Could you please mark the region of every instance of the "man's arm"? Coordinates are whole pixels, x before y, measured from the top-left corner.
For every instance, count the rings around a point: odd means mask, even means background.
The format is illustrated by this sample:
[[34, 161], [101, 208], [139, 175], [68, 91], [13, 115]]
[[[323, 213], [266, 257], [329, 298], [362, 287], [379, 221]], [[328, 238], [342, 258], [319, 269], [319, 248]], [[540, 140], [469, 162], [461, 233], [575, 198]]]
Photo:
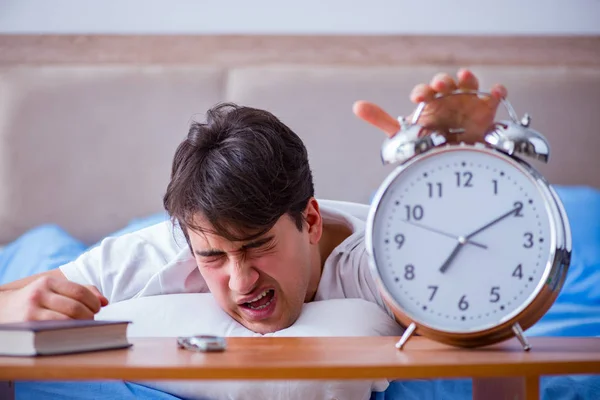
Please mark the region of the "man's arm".
[[31, 283], [40, 278], [45, 277], [60, 279], [66, 280], [66, 278], [59, 268], [36, 274], [4, 285], [0, 285], [0, 293], [5, 291], [21, 289]]
[[85, 286], [69, 281], [59, 269], [41, 273], [4, 285], [0, 286], [0, 323], [16, 322], [36, 320], [61, 319], [92, 319], [101, 307], [108, 304], [108, 300], [93, 286]]

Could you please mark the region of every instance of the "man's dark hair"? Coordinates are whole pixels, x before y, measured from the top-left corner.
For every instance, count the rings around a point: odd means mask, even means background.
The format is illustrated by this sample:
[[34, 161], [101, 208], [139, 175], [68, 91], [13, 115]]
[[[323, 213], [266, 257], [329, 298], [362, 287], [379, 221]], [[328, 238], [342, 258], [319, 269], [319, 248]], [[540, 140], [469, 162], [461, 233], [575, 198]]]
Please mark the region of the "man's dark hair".
[[276, 117], [267, 111], [223, 102], [207, 112], [205, 123], [192, 122], [187, 138], [177, 147], [172, 167], [171, 179], [163, 200], [164, 206], [174, 222], [180, 225], [189, 243], [187, 229], [203, 232], [208, 230], [197, 225], [196, 218], [201, 216], [212, 225], [211, 232], [232, 241], [253, 239], [267, 232], [281, 216], [287, 213], [301, 231], [304, 223], [303, 212], [310, 198], [314, 196], [314, 187], [306, 149], [300, 138]]

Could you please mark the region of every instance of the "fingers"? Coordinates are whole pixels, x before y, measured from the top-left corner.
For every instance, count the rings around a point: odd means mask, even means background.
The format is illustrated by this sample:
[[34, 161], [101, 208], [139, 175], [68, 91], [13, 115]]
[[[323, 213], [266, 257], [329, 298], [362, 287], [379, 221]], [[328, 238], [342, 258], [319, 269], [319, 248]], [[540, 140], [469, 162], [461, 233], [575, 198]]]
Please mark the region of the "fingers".
[[[429, 84], [419, 84], [414, 87], [411, 93], [411, 100], [416, 102], [429, 100], [437, 93], [441, 93], [445, 94], [458, 89], [469, 90], [479, 90], [479, 81], [470, 69], [462, 68], [457, 71], [457, 82], [448, 73], [439, 73], [434, 76]], [[495, 85], [492, 87], [492, 91], [498, 98], [506, 97], [506, 88], [501, 85]]]
[[36, 320], [42, 321], [43, 320], [66, 320], [70, 319], [68, 316], [52, 310], [46, 309], [39, 309], [27, 319], [31, 321]]
[[[414, 87], [410, 95], [411, 101], [416, 103], [425, 101], [425, 103], [433, 99], [437, 93], [447, 94], [458, 89], [463, 90], [479, 90], [479, 81], [475, 75], [469, 69], [461, 68], [457, 73], [457, 83], [448, 73], [438, 73], [432, 79], [429, 85], [425, 84], [419, 84]], [[492, 96], [492, 103], [497, 105], [500, 100], [507, 97], [507, 90], [505, 86], [497, 84], [491, 87], [490, 92]]]
[[[428, 105], [423, 112], [426, 116], [427, 121], [434, 126], [444, 126], [449, 124], [455, 127], [457, 120], [460, 125], [460, 118], [464, 118], [472, 112], [479, 116], [475, 121], [493, 119], [495, 111], [502, 99], [506, 98], [507, 90], [503, 85], [497, 84], [490, 89], [490, 96], [460, 96], [450, 99], [446, 99], [435, 106]], [[456, 80], [446, 73], [437, 73], [428, 84], [423, 83], [415, 86], [411, 92], [410, 98], [413, 103], [429, 102], [437, 98], [438, 94], [443, 96], [459, 90], [464, 91], [480, 91], [480, 81], [469, 69], [463, 68], [457, 72]], [[353, 107], [353, 111], [358, 117], [382, 130], [390, 137], [396, 134], [400, 128], [400, 123], [375, 104], [363, 101], [357, 101]], [[450, 118], [453, 122], [443, 121]], [[489, 122], [480, 122], [484, 125]], [[477, 126], [475, 131], [480, 130]]]
[[[434, 98], [437, 93], [446, 94], [450, 93], [459, 88], [459, 87], [453, 78], [448, 73], [439, 73], [434, 76], [429, 84], [419, 84], [414, 87], [410, 95], [411, 101], [415, 103], [424, 102], [428, 102], [434, 99]], [[466, 85], [473, 85], [472, 78], [475, 77], [471, 74], [467, 78]], [[477, 84], [476, 79], [474, 84]]]
[[356, 101], [353, 106], [353, 111], [356, 116], [365, 121], [375, 126], [385, 132], [390, 137], [397, 133], [400, 128], [399, 122], [378, 106], [372, 103], [364, 101]]
[[458, 80], [458, 88], [464, 90], [479, 90], [479, 84], [478, 80], [475, 76], [470, 70], [466, 69], [460, 69], [457, 74]]
[[436, 93], [434, 89], [430, 86], [426, 84], [417, 84], [413, 89], [410, 95], [411, 102], [418, 103], [423, 102], [427, 102], [433, 99]]
[[85, 287], [89, 289], [100, 301], [101, 307], [108, 305], [108, 299], [103, 295], [100, 292], [95, 286], [89, 285], [85, 285]]
[[491, 96], [487, 100], [488, 108], [496, 110], [499, 105], [502, 99], [506, 98], [507, 94], [507, 90], [504, 86], [499, 84], [494, 84], [490, 90]]
[[457, 89], [457, 85], [453, 78], [447, 73], [437, 73], [433, 78], [430, 83], [432, 89], [439, 93], [446, 94], [451, 92]]
[[[0, 322], [7, 322], [42, 320], [87, 319], [93, 319], [103, 303], [107, 303], [106, 298], [100, 294], [96, 288], [89, 288], [69, 281], [63, 278], [59, 279], [49, 276], [42, 276], [19, 290], [8, 291], [2, 298], [3, 302], [0, 308]], [[10, 307], [4, 307], [4, 303], [13, 305]]]
[[496, 84], [492, 86], [491, 91], [492, 96], [499, 100], [507, 97], [507, 91], [506, 87], [500, 84]]
[[49, 312], [61, 314], [67, 318], [76, 319], [93, 319], [95, 313], [82, 303], [71, 298], [52, 292], [45, 292], [40, 302], [43, 309], [40, 313], [45, 310], [47, 315]]
[[55, 293], [71, 299], [80, 303], [89, 309], [89, 311], [95, 314], [101, 309], [101, 301], [91, 290], [84, 286], [65, 280], [52, 280], [50, 283], [50, 289]]
[[[460, 69], [457, 74], [458, 78], [458, 89], [479, 90], [479, 83], [477, 78], [470, 70], [466, 69]], [[492, 96], [497, 100], [499, 100], [507, 97], [507, 90], [505, 86], [500, 84], [496, 84], [491, 87], [490, 92]]]

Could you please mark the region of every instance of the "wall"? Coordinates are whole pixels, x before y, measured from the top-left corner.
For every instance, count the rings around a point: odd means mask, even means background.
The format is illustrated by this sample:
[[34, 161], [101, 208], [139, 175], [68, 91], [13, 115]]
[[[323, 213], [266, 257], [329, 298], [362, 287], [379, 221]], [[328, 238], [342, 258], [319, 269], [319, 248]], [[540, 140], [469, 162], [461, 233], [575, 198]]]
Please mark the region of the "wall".
[[364, 3], [353, 0], [302, 0], [293, 2], [277, 0], [248, 1], [244, 0], [209, 1], [109, 0], [98, 1], [86, 0], [0, 0], [0, 33], [127, 33], [140, 34], [149, 33], [248, 34], [497, 34], [556, 35], [571, 34], [600, 35], [600, 0], [506, 0], [498, 1], [466, 0], [370, 0]]

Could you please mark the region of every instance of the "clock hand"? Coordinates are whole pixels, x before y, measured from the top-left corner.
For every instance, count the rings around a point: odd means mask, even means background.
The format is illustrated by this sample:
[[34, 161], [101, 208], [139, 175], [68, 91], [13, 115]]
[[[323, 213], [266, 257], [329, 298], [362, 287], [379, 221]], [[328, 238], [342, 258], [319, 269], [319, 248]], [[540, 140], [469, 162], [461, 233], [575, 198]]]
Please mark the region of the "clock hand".
[[447, 270], [450, 265], [450, 264], [454, 259], [462, 247], [464, 243], [459, 240], [458, 244], [456, 245], [448, 257], [444, 262], [440, 268], [440, 272], [443, 274]]
[[458, 237], [458, 243], [450, 255], [440, 268], [439, 272], [443, 273], [446, 272], [452, 261], [454, 259], [461, 248], [469, 239], [479, 233], [497, 223], [519, 210], [519, 208], [517, 207], [505, 213], [488, 223], [464, 237]]
[[[454, 235], [447, 232], [441, 231], [435, 228], [430, 227], [422, 224], [413, 222], [406, 220], [403, 219], [402, 221], [417, 227], [437, 233], [445, 236], [454, 238], [458, 240], [459, 236], [458, 235]], [[465, 240], [467, 241], [465, 242], [481, 248], [486, 249], [487, 249], [487, 245], [481, 244], [481, 243], [469, 240]]]
[[498, 217], [485, 225], [469, 234], [465, 237], [467, 240], [472, 237], [476, 235], [486, 229], [499, 222], [519, 210], [518, 206], [517, 208], [514, 208]]
[[456, 256], [462, 247], [466, 242], [466, 238], [462, 236], [458, 238], [458, 242], [451, 253], [442, 265], [439, 270], [441, 273], [445, 273], [448, 268], [453, 260]]

